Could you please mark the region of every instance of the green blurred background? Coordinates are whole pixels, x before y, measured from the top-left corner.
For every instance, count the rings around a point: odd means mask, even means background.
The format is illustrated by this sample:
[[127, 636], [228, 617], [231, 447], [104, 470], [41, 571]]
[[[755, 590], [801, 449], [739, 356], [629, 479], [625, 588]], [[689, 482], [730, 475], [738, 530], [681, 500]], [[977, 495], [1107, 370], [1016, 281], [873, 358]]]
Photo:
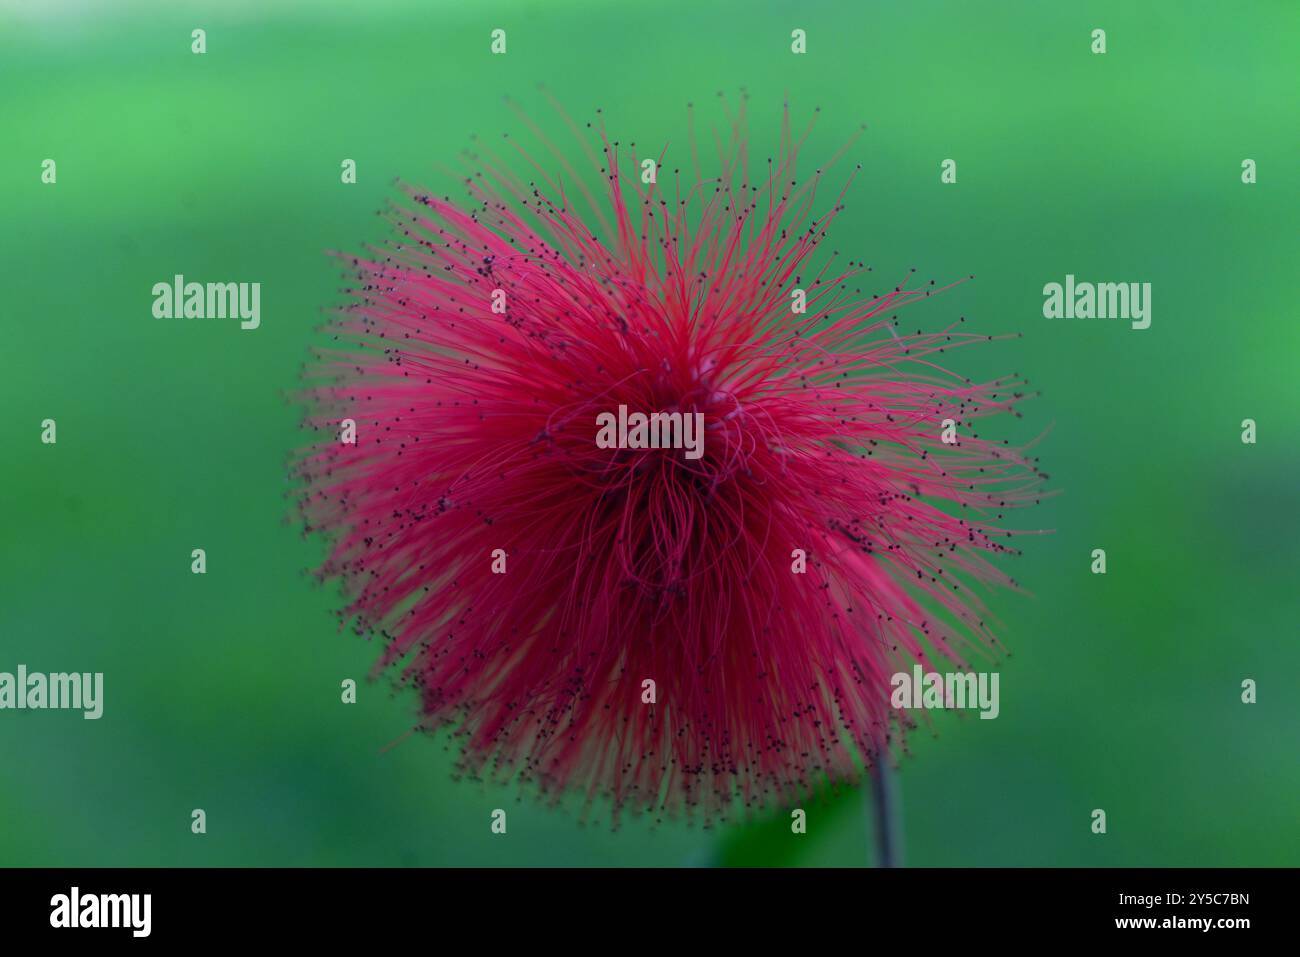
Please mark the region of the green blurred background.
[[[1051, 429], [1039, 451], [1061, 495], [1017, 522], [1046, 530], [1010, 568], [1032, 595], [996, 595], [1006, 646], [998, 721], [938, 714], [899, 772], [910, 865], [1294, 865], [1300, 862], [1300, 587], [1297, 172], [1297, 3], [721, 3], [126, 3], [4, 2], [0, 2], [0, 339], [4, 525], [0, 537], [0, 669], [104, 671], [105, 717], [90, 722], [71, 712], [0, 712], [0, 865], [559, 865], [864, 864], [873, 855], [861, 794], [810, 805], [807, 836], [791, 836], [786, 815], [713, 829], [628, 821], [618, 833], [475, 783], [452, 781], [445, 741], [418, 736], [382, 752], [409, 727], [416, 701], [364, 681], [355, 707], [339, 703], [340, 680], [366, 676], [376, 648], [334, 625], [335, 594], [304, 575], [321, 553], [287, 522], [285, 456], [299, 441], [296, 410], [284, 399], [342, 281], [325, 253], [385, 237], [376, 216], [397, 177], [436, 186], [470, 136], [521, 130], [501, 98], [511, 93], [561, 141], [565, 135], [534, 89], [542, 80], [580, 121], [601, 105], [613, 136], [683, 149], [686, 100], [698, 102], [702, 125], [722, 121], [713, 93], [750, 89], [754, 154], [772, 151], [785, 92], [799, 121], [823, 108], [805, 156], [809, 170], [867, 122], [853, 156], [863, 164], [831, 245], [871, 262], [884, 287], [916, 265], [925, 279], [978, 278], [904, 313], [904, 324], [933, 330], [964, 314], [970, 328], [1025, 337], [952, 354], [950, 365], [975, 377], [1017, 370], [1042, 390], [1013, 439]], [[262, 327], [153, 319], [151, 286], [179, 272], [194, 279], [262, 282]], [[1042, 318], [1042, 286], [1070, 272], [1083, 280], [1152, 282], [1153, 327]], [[508, 836], [488, 832], [493, 807], [510, 810]], [[488, 54], [490, 30], [508, 30], [508, 55]], [[1109, 574], [1089, 574], [1092, 548], [1107, 548]], [[208, 575], [189, 573], [193, 547], [207, 549]], [[45, 417], [58, 419], [58, 445], [38, 442]], [[958, 160], [958, 184], [940, 185], [942, 159]], [[808, 55], [789, 53], [794, 27], [808, 31]], [[357, 160], [359, 183], [340, 184], [341, 159]], [[191, 835], [190, 810], [206, 809], [208, 834]], [[1259, 681], [1258, 704], [1240, 703], [1244, 677]], [[42, 159], [58, 161], [58, 185], [40, 183]], [[1258, 185], [1240, 183], [1242, 159], [1258, 161]], [[1239, 441], [1245, 417], [1259, 421], [1258, 445]], [[1108, 834], [1090, 833], [1091, 809], [1107, 810]], [[1108, 53], [1089, 52], [1095, 27], [1107, 30]], [[192, 55], [190, 33], [207, 30], [207, 54]]]

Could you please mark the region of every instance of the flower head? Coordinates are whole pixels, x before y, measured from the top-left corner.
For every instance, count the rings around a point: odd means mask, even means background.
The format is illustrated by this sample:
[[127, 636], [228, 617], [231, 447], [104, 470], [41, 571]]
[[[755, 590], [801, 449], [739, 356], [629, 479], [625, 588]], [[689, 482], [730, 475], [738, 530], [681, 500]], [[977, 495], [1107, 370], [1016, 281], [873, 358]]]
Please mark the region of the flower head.
[[[899, 333], [891, 317], [933, 287], [860, 291], [867, 267], [821, 250], [849, 184], [824, 201], [825, 167], [801, 180], [795, 169], [802, 143], [785, 116], [780, 155], [756, 164], [749, 155], [743, 106], [717, 149], [717, 176], [705, 176], [692, 133], [688, 171], [610, 139], [599, 124], [599, 152], [577, 135], [603, 185], [593, 192], [571, 158], [548, 142], [542, 159], [518, 150], [536, 181], [520, 181], [497, 156], [479, 155], [462, 202], [415, 189], [389, 216], [398, 235], [386, 248], [347, 258], [356, 277], [351, 303], [334, 322], [334, 344], [311, 365], [310, 420], [322, 437], [300, 460], [305, 518], [332, 543], [321, 575], [345, 582], [345, 617], [386, 641], [376, 669], [420, 689], [422, 728], [451, 728], [466, 772], [493, 778], [519, 777], [555, 799], [572, 792], [638, 811], [725, 813], [730, 806], [792, 801], [820, 782], [854, 781], [866, 763], [883, 758], [910, 717], [890, 705], [891, 674], [997, 649], [978, 589], [1010, 582], [988, 559], [1010, 549], [1003, 510], [1033, 501], [1041, 477], [1020, 452], [977, 436], [979, 419], [1014, 412], [1022, 383], [1012, 377], [978, 384], [944, 370], [939, 354], [984, 339], [954, 323], [938, 332]], [[665, 442], [597, 442], [598, 422], [659, 413]], [[673, 447], [668, 422], [696, 420], [703, 421], [701, 455]], [[355, 442], [339, 440], [342, 421], [355, 421]]]

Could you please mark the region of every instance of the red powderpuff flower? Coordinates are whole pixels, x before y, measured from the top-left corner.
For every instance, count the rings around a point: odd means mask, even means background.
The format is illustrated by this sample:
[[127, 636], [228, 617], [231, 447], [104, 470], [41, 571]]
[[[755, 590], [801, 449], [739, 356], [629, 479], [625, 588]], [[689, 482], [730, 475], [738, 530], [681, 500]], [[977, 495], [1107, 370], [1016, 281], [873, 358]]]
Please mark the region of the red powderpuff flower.
[[[598, 124], [602, 155], [573, 130], [604, 182], [602, 202], [548, 140], [557, 176], [520, 149], [539, 181], [521, 183], [497, 157], [477, 158], [466, 205], [418, 191], [388, 216], [401, 238], [364, 256], [349, 257], [357, 282], [309, 381], [310, 421], [323, 438], [300, 459], [306, 525], [333, 543], [321, 576], [342, 579], [349, 601], [342, 616], [387, 641], [377, 667], [420, 689], [423, 729], [453, 728], [464, 773], [494, 779], [519, 778], [555, 800], [572, 791], [628, 809], [718, 815], [733, 806], [795, 801], [820, 784], [855, 781], [912, 720], [890, 706], [890, 676], [920, 662], [928, 671], [998, 649], [973, 586], [1011, 583], [986, 558], [1009, 550], [1002, 510], [1032, 501], [1041, 476], [1021, 454], [973, 433], [977, 419], [1014, 410], [1022, 383], [1010, 377], [980, 384], [944, 371], [935, 354], [987, 337], [955, 331], [898, 335], [889, 316], [930, 288], [865, 295], [852, 285], [865, 267], [815, 255], [845, 196], [815, 218], [822, 171], [800, 183], [787, 107], [779, 158], [750, 165], [742, 108], [718, 151], [719, 175], [705, 179], [691, 132], [692, 181], [657, 157], [655, 183], [641, 153], [621, 149]], [[599, 415], [630, 412], [703, 413], [703, 454], [692, 458], [679, 448], [603, 448], [596, 442]]]

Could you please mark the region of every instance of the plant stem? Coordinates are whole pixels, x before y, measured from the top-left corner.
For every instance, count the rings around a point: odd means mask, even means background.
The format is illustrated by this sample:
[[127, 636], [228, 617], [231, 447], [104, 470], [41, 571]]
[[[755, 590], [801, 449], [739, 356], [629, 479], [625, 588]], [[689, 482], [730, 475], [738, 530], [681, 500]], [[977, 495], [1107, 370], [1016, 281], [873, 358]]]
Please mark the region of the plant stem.
[[903, 866], [901, 815], [901, 804], [898, 799], [896, 778], [887, 755], [877, 755], [870, 770], [871, 788], [867, 800], [870, 815], [873, 821], [878, 867], [887, 868]]

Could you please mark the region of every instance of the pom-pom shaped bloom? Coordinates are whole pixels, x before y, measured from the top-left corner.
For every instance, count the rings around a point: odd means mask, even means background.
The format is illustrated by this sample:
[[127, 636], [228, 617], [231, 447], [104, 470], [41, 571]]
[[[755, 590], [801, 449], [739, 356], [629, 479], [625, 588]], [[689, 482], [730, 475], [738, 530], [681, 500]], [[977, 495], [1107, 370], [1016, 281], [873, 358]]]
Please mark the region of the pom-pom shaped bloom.
[[[321, 575], [344, 581], [346, 619], [385, 639], [377, 669], [419, 689], [422, 729], [452, 728], [466, 773], [493, 779], [518, 777], [556, 800], [571, 791], [624, 809], [719, 814], [734, 806], [794, 801], [820, 783], [853, 781], [871, 761], [884, 760], [911, 717], [890, 705], [890, 677], [915, 665], [965, 667], [972, 655], [998, 649], [977, 591], [1010, 583], [987, 559], [1010, 548], [1001, 513], [1033, 500], [1041, 477], [1022, 453], [977, 436], [980, 418], [1014, 412], [1022, 383], [1012, 377], [980, 384], [944, 370], [938, 354], [987, 337], [958, 331], [900, 334], [892, 316], [933, 287], [861, 291], [867, 267], [821, 250], [848, 187], [824, 199], [825, 168], [801, 180], [795, 166], [806, 136], [794, 136], [786, 110], [779, 155], [756, 165], [749, 158], [743, 106], [706, 176], [693, 131], [685, 170], [606, 136], [573, 129], [588, 175], [546, 139], [539, 158], [521, 148], [514, 163], [478, 153], [463, 201], [414, 189], [388, 215], [397, 234], [386, 247], [346, 258], [356, 277], [351, 301], [333, 324], [334, 342], [310, 363], [309, 418], [321, 438], [299, 458], [306, 524], [331, 542]], [[620, 415], [617, 448], [597, 433]], [[699, 421], [698, 453], [679, 447]], [[638, 436], [635, 416], [659, 414]]]

